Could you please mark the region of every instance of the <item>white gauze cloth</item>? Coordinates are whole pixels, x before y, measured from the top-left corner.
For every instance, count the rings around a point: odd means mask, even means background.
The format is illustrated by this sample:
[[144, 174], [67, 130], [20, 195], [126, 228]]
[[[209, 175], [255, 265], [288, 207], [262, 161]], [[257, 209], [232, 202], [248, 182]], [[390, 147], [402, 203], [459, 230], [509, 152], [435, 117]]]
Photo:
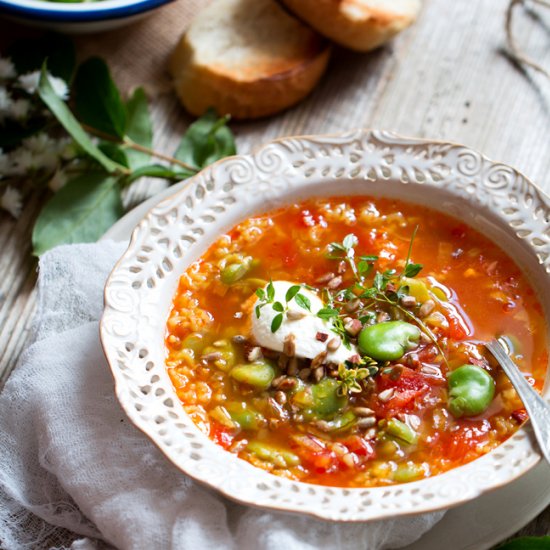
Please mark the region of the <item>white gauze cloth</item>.
[[198, 549], [202, 550], [249, 549], [259, 550], [376, 549], [397, 548], [413, 542], [442, 517], [443, 513], [362, 524], [337, 524], [250, 508], [233, 503], [195, 483], [174, 467], [146, 437], [128, 421], [115, 396], [113, 380], [99, 343], [98, 321], [102, 311], [104, 282], [115, 262], [125, 249], [125, 245], [107, 241], [96, 244], [61, 246], [47, 253], [40, 260], [38, 286], [39, 305], [33, 328], [33, 343], [24, 353], [0, 396], [0, 547], [10, 550], [53, 548], [93, 549], [113, 546], [122, 549]]

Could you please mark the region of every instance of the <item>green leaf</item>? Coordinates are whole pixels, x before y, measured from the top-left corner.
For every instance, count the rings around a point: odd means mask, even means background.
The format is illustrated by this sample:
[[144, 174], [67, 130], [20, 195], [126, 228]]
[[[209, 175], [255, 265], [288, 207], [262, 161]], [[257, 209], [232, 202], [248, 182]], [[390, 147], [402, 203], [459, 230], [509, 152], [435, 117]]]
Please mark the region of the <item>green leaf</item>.
[[284, 307], [281, 302], [275, 302], [272, 307], [273, 307], [273, 310], [279, 312], [284, 312]]
[[380, 258], [376, 255], [362, 255], [358, 257], [360, 258], [359, 259], [366, 262], [375, 262]]
[[309, 299], [304, 295], [300, 294], [296, 294], [295, 298], [295, 302], [301, 307], [306, 310], [310, 311], [311, 307], [311, 303]]
[[544, 536], [542, 537], [521, 537], [507, 542], [498, 546], [496, 550], [550, 550], [550, 536]]
[[282, 323], [283, 319], [283, 315], [284, 314], [280, 313], [274, 317], [271, 324], [271, 332], [273, 333], [277, 331], [280, 327]]
[[353, 234], [348, 234], [344, 239], [342, 244], [345, 249], [348, 250], [357, 246], [358, 242], [358, 238]]
[[76, 113], [81, 122], [108, 135], [122, 139], [125, 134], [126, 126], [126, 110], [117, 88], [110, 75], [109, 69], [104, 60], [97, 57], [92, 57], [80, 65], [76, 74], [73, 86]]
[[42, 68], [38, 91], [41, 98], [60, 123], [73, 138], [82, 149], [98, 162], [109, 172], [126, 171], [126, 168], [114, 162], [103, 153], [99, 149], [92, 141], [63, 101], [55, 93], [49, 81], [47, 74], [47, 67], [45, 63]]
[[[133, 142], [148, 148], [152, 148], [153, 142], [153, 131], [147, 98], [142, 87], [136, 89], [125, 105], [126, 115], [126, 135]], [[130, 168], [136, 169], [150, 162], [150, 155], [147, 153], [128, 148], [126, 153], [129, 161]]]
[[119, 187], [117, 179], [102, 172], [81, 175], [71, 180], [57, 193], [48, 201], [42, 210], [34, 226], [32, 238], [34, 254], [38, 256], [57, 245], [70, 243], [93, 242], [99, 238], [120, 218], [123, 213]]
[[328, 320], [334, 317], [338, 317], [339, 314], [337, 310], [333, 308], [327, 307], [321, 309], [316, 313], [317, 317], [318, 317], [324, 320]]
[[405, 277], [414, 277], [422, 270], [423, 266], [422, 264], [410, 263], [408, 263], [405, 268], [405, 269], [404, 273]]
[[258, 288], [255, 292], [256, 296], [261, 300], [264, 300], [265, 298], [265, 293], [264, 289], [260, 288]]
[[257, 318], [259, 319], [261, 314], [261, 305], [257, 305], [255, 308], [255, 313]]
[[195, 168], [200, 169], [224, 157], [234, 155], [236, 152], [234, 137], [230, 129], [227, 127], [228, 117], [219, 118], [213, 109], [209, 109], [205, 114], [192, 124], [190, 125], [174, 155], [175, 158]]
[[370, 272], [373, 267], [373, 264], [366, 261], [361, 260], [357, 265], [357, 269], [358, 273], [362, 275], [366, 275]]
[[271, 279], [266, 288], [266, 292], [267, 300], [268, 302], [272, 302], [274, 299], [275, 294], [275, 290], [272, 282]]
[[48, 60], [48, 69], [51, 74], [61, 78], [69, 83], [74, 72], [76, 61], [75, 49], [72, 40], [65, 36], [53, 33], [49, 33], [38, 39], [24, 39], [17, 41], [10, 46], [6, 52], [7, 56], [12, 60], [18, 73], [23, 74], [40, 70], [46, 59]]
[[142, 166], [136, 169], [126, 178], [125, 183], [128, 184], [142, 177], [150, 177], [168, 179], [178, 181], [189, 176], [184, 172], [176, 171], [171, 168], [164, 165], [155, 164], [149, 165]]
[[119, 145], [115, 143], [109, 142], [100, 142], [98, 145], [99, 150], [112, 160], [117, 163], [123, 166], [127, 167], [129, 166], [126, 151]]
[[285, 299], [287, 303], [291, 301], [301, 289], [301, 285], [292, 285], [287, 291], [286, 296], [285, 294]]

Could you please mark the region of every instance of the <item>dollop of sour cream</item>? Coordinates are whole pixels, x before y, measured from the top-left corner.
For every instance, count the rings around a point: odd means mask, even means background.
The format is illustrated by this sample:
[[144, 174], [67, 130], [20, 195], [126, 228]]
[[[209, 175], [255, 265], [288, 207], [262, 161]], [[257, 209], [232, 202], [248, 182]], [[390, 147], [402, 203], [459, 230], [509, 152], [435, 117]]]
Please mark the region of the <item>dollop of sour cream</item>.
[[[285, 297], [288, 289], [297, 284], [286, 281], [273, 281], [274, 293], [274, 302], [279, 302], [288, 306], [288, 310], [283, 314], [283, 320], [280, 327], [274, 332], [270, 331], [273, 320], [279, 313], [273, 309], [272, 304], [266, 304], [261, 308], [259, 318], [256, 314], [256, 305], [261, 304], [261, 300], [256, 301], [252, 315], [252, 334], [257, 344], [261, 346], [282, 353], [286, 340], [294, 334], [295, 357], [313, 359], [323, 352], [327, 350], [327, 343], [338, 336], [332, 331], [333, 326], [331, 321], [317, 317], [317, 312], [325, 306], [322, 300], [315, 294], [308, 289], [302, 288], [299, 293], [308, 298], [311, 305], [309, 311], [301, 307], [294, 298], [286, 304]], [[349, 349], [342, 343], [335, 351], [329, 351], [325, 361], [340, 364], [358, 354], [357, 347], [351, 344]], [[319, 334], [327, 335], [327, 339], [323, 342], [318, 338]]]

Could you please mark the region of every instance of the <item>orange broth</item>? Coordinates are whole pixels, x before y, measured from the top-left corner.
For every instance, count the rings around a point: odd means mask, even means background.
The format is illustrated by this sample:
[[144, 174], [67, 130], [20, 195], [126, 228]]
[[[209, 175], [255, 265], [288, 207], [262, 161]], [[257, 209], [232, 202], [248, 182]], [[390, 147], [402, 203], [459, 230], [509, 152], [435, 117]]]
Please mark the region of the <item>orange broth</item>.
[[[360, 197], [340, 197], [299, 203], [244, 221], [222, 236], [182, 275], [168, 323], [166, 342], [168, 372], [183, 406], [200, 429], [220, 445], [244, 459], [275, 474], [312, 483], [345, 487], [368, 487], [411, 481], [444, 472], [485, 454], [511, 436], [528, 417], [517, 394], [494, 360], [484, 351], [480, 343], [505, 334], [515, 345], [515, 360], [537, 389], [542, 391], [548, 360], [545, 320], [535, 293], [515, 263], [490, 240], [458, 220], [424, 207], [395, 200]], [[258, 389], [231, 377], [234, 365], [247, 364], [247, 356], [254, 347], [249, 325], [256, 299], [255, 290], [270, 280], [290, 281], [320, 289], [319, 281], [328, 273], [340, 273], [343, 288], [352, 284], [353, 274], [349, 267], [327, 257], [328, 245], [354, 233], [358, 240], [356, 254], [378, 256], [366, 284], [370, 285], [375, 271], [394, 269], [398, 275], [403, 270], [414, 227], [418, 226], [410, 260], [424, 265], [416, 278], [429, 289], [439, 315], [425, 317], [441, 349], [426, 337], [397, 361], [378, 363], [378, 371], [361, 384], [362, 392], [344, 394], [348, 420], [358, 411], [372, 410], [373, 420], [361, 422], [358, 416], [342, 429], [326, 430], [333, 419], [306, 414], [296, 398], [318, 381], [304, 375], [309, 360], [284, 357], [264, 348], [260, 352], [275, 368], [276, 380], [296, 378], [296, 385], [285, 390], [272, 387]], [[468, 362], [484, 368], [495, 380], [496, 394], [488, 410], [476, 416], [456, 418], [448, 411], [447, 373]], [[246, 275], [234, 284], [223, 284], [220, 274], [229, 263], [243, 257], [254, 259]], [[387, 427], [392, 418], [408, 426], [416, 435], [413, 443], [390, 435]], [[327, 365], [321, 371], [339, 383], [335, 365]], [[393, 306], [386, 311], [375, 311], [376, 316], [404, 316]], [[300, 366], [290, 377], [288, 364]], [[410, 310], [420, 312], [420, 302]]]

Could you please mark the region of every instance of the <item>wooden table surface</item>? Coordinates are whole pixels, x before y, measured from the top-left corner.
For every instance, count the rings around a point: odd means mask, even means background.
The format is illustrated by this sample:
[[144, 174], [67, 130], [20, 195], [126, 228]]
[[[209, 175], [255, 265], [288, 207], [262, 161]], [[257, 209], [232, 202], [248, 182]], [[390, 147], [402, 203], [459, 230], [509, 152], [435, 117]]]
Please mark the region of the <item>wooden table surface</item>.
[[[248, 152], [256, 146], [276, 137], [301, 134], [333, 133], [360, 127], [394, 130], [405, 135], [448, 140], [463, 143], [484, 153], [491, 158], [515, 166], [547, 192], [550, 187], [550, 81], [531, 72], [525, 73], [508, 59], [505, 53], [504, 18], [507, 0], [425, 0], [420, 20], [390, 45], [371, 54], [363, 55], [336, 49], [328, 72], [314, 93], [300, 105], [278, 116], [256, 122], [231, 124], [237, 136], [239, 152]], [[45, 194], [28, 195], [22, 216], [16, 221], [0, 212], [0, 389], [27, 343], [36, 303], [35, 287], [37, 264], [30, 254], [30, 236], [33, 222], [45, 198]], [[170, 94], [155, 99], [154, 110], [156, 148], [171, 152], [190, 120]], [[516, 20], [515, 29], [518, 41], [529, 54], [550, 69], [550, 17], [542, 21], [525, 12]], [[550, 535], [550, 507], [524, 529], [519, 534]], [[127, 204], [132, 204], [161, 188], [161, 184], [153, 182], [138, 182], [127, 198]], [[0, 39], [7, 24], [0, 22]], [[19, 33], [9, 23], [11, 35]]]

